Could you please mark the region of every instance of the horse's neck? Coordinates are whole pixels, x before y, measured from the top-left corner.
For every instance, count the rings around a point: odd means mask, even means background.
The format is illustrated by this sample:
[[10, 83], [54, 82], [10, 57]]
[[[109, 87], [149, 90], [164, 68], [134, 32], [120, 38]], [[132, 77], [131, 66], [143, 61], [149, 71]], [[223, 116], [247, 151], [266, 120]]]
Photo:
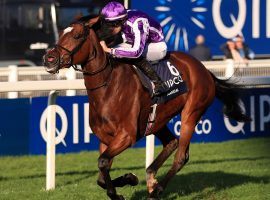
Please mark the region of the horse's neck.
[[[104, 52], [98, 44], [97, 46], [95, 46], [93, 51], [95, 51], [95, 57], [91, 59], [87, 62], [84, 67], [84, 71], [87, 71], [84, 74], [85, 85], [88, 92], [93, 93], [91, 94], [101, 95], [102, 91], [106, 88], [103, 85], [107, 82], [110, 75], [112, 69], [110, 65], [109, 60]], [[96, 72], [95, 74], [91, 74], [91, 73]], [[91, 52], [89, 56], [91, 58]], [[100, 87], [101, 89], [98, 88]]]

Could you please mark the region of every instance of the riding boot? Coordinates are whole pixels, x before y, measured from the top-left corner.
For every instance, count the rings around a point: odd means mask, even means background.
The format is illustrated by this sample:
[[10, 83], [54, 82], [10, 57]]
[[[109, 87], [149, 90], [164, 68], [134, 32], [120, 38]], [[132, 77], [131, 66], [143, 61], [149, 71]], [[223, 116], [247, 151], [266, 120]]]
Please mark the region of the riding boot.
[[154, 89], [154, 96], [158, 96], [164, 93], [168, 92], [169, 89], [167, 85], [161, 79], [157, 74], [155, 70], [154, 70], [149, 62], [143, 57], [139, 58], [141, 59], [136, 60], [136, 61], [135, 65], [142, 70], [145, 75], [153, 82], [155, 86]]

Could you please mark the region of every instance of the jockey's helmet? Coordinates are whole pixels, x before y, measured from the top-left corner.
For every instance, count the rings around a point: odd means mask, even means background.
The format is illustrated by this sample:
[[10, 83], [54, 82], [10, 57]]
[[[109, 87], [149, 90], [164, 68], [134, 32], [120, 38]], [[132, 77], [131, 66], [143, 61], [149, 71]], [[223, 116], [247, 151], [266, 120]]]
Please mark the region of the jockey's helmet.
[[121, 3], [113, 1], [109, 3], [102, 9], [100, 14], [103, 19], [107, 22], [115, 25], [116, 26], [120, 24], [122, 22], [126, 20], [127, 15], [127, 11], [124, 6]]

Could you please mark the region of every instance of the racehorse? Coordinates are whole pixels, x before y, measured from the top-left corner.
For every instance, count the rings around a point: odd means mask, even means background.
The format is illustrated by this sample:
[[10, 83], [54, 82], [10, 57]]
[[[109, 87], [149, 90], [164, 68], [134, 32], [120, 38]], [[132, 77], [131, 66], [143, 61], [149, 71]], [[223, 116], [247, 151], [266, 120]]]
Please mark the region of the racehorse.
[[[144, 137], [152, 102], [149, 92], [143, 87], [139, 78], [135, 72], [131, 64], [118, 59], [111, 58], [103, 51], [98, 37], [97, 37], [99, 17], [77, 21], [64, 30], [57, 43], [54, 47], [48, 50], [44, 57], [44, 62], [47, 72], [54, 74], [63, 68], [73, 67], [83, 73], [84, 77], [84, 81], [89, 100], [89, 124], [93, 131], [100, 140], [100, 155], [98, 159], [99, 176], [97, 181], [98, 185], [107, 190], [107, 195], [113, 200], [124, 199], [123, 195], [118, 195], [115, 188], [124, 186], [128, 184], [133, 186], [138, 184], [138, 179], [134, 174], [129, 173], [112, 180], [110, 176], [110, 170], [114, 157], [118, 155]], [[168, 56], [169, 61], [182, 73], [182, 78], [187, 83], [188, 92], [157, 106], [157, 113], [154, 126], [148, 134], [154, 134], [162, 143], [163, 149], [147, 169], [147, 187], [149, 199], [158, 199], [172, 177], [176, 175], [189, 160], [189, 144], [196, 125], [216, 96], [224, 105], [223, 113], [230, 118], [240, 121], [248, 121], [249, 119], [243, 112], [239, 104], [237, 93], [235, 85], [227, 80], [220, 80], [207, 70], [202, 63], [187, 54], [179, 52], [171, 52]], [[181, 114], [181, 135], [178, 140], [169, 130], [166, 126], [167, 122], [177, 114]], [[172, 166], [168, 172], [162, 180], [158, 182], [155, 178], [158, 170], [166, 160], [177, 148]], [[76, 64], [81, 64], [82, 68], [77, 68]]]

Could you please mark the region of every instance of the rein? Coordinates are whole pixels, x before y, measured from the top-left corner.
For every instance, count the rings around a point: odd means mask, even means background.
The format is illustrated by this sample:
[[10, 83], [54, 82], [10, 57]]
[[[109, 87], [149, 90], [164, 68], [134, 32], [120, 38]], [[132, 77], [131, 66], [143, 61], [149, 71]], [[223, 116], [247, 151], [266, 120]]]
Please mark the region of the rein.
[[83, 70], [75, 68], [72, 66], [74, 69], [74, 70], [78, 71], [83, 72], [83, 75], [93, 76], [98, 74], [106, 69], [108, 65], [110, 67], [110, 71], [108, 75], [104, 81], [104, 83], [100, 84], [100, 85], [93, 88], [86, 88], [87, 90], [92, 91], [96, 90], [103, 87], [108, 86], [108, 84], [111, 79], [111, 74], [113, 70], [113, 69], [110, 58], [107, 57], [107, 54], [106, 56], [106, 60], [108, 61], [104, 62], [104, 66], [99, 70], [92, 72], [90, 72]]
[[[74, 70], [77, 71], [81, 72], [85, 75], [91, 75], [89, 76], [95, 75], [103, 71], [107, 68], [107, 62], [108, 64], [107, 60], [108, 60], [107, 58], [102, 67], [102, 68], [92, 72], [87, 71], [83, 69], [79, 69], [75, 63], [75, 65], [71, 65], [71, 68], [72, 66]], [[92, 60], [96, 58], [96, 49], [94, 48], [92, 55], [87, 61], [86, 63], [87, 63]]]

